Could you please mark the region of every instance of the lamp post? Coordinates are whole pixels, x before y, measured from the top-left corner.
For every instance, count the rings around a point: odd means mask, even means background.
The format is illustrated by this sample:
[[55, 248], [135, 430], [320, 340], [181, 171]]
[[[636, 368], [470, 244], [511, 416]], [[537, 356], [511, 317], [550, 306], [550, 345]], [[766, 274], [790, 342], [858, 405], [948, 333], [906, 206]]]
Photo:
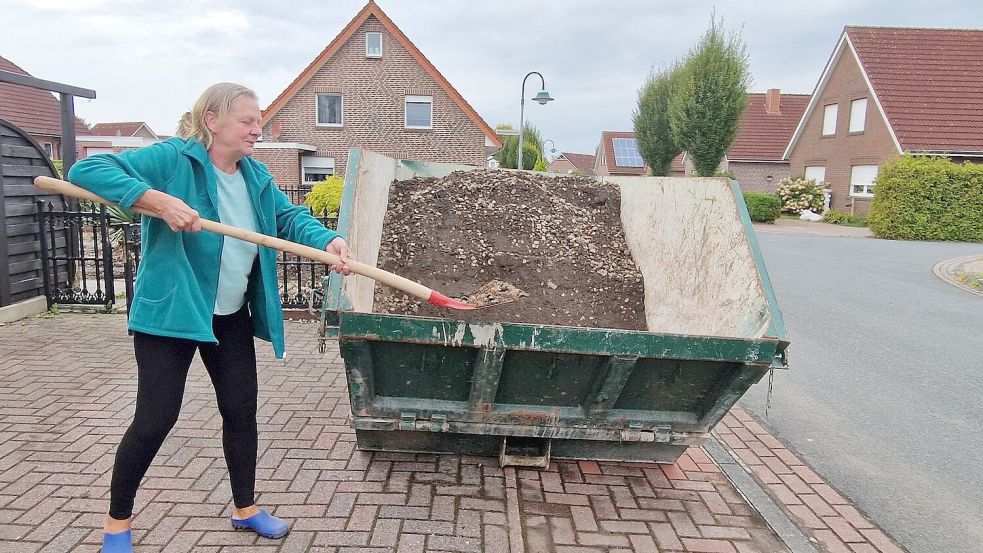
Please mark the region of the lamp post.
[[534, 71], [529, 73], [523, 78], [520, 100], [520, 110], [519, 133], [517, 160], [517, 169], [522, 170], [523, 166], [524, 120], [524, 108], [525, 94], [524, 89], [528, 77], [534, 74], [540, 77], [542, 84], [541, 90], [531, 99], [542, 105], [544, 105], [553, 99], [545, 89], [545, 80], [540, 73]]
[[[552, 144], [552, 148], [550, 150], [550, 154], [555, 154], [556, 150], [554, 141], [550, 139], [547, 139], [543, 141], [544, 148], [547, 142], [548, 143]], [[552, 161], [552, 159], [549, 160]]]

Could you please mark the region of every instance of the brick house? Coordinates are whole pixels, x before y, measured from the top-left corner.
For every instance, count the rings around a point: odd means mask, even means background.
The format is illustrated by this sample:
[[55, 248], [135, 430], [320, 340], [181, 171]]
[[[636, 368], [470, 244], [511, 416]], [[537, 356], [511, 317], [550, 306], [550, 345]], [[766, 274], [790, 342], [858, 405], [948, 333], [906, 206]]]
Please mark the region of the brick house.
[[634, 132], [626, 131], [602, 131], [601, 138], [595, 154], [594, 174], [598, 176], [643, 176], [649, 174], [649, 170], [640, 154], [636, 137]]
[[810, 95], [796, 94], [782, 94], [779, 89], [770, 89], [765, 93], [749, 93], [746, 108], [742, 116], [738, 132], [720, 168], [732, 173], [744, 191], [774, 193], [781, 179], [790, 176], [789, 162], [784, 157], [784, 151], [810, 99]]
[[128, 150], [134, 150], [165, 140], [167, 136], [157, 135], [145, 122], [119, 122], [115, 123], [99, 123], [91, 126], [89, 135], [77, 141], [77, 147], [80, 159], [91, 155], [103, 153], [118, 153]]
[[[594, 167], [594, 174], [601, 176], [609, 175], [624, 176], [644, 176], [650, 173], [649, 168], [639, 154], [637, 139], [633, 131], [603, 131], [596, 152]], [[671, 162], [670, 177], [687, 176], [692, 170], [692, 166], [685, 152], [681, 152]]]
[[370, 1], [262, 114], [263, 142], [258, 144], [254, 156], [268, 165], [281, 186], [288, 188], [311, 183], [333, 174], [344, 174], [349, 148], [360, 147], [396, 158], [484, 165], [488, 155], [501, 148], [502, 140], [375, 3]]
[[101, 123], [95, 124], [90, 127], [90, 134], [97, 136], [139, 137], [157, 140], [162, 139], [144, 122], [117, 122], [113, 123]]
[[[0, 83], [0, 118], [24, 130], [52, 160], [61, 159], [61, 121], [59, 101], [49, 92], [35, 88], [7, 83]], [[0, 70], [30, 76], [28, 73], [12, 62], [0, 56]], [[76, 118], [75, 135], [87, 135], [89, 131], [81, 120]]]
[[983, 69], [978, 60], [983, 59], [983, 30], [964, 30], [846, 26], [818, 82], [812, 98], [785, 150], [793, 174], [801, 174], [827, 182], [832, 192], [832, 207], [857, 213], [867, 212], [874, 194], [873, 182], [880, 166], [903, 153], [949, 156], [953, 161], [983, 161]]
[[569, 174], [578, 171], [585, 175], [594, 176], [595, 155], [561, 152], [562, 153], [548, 165], [547, 171], [551, 172]]

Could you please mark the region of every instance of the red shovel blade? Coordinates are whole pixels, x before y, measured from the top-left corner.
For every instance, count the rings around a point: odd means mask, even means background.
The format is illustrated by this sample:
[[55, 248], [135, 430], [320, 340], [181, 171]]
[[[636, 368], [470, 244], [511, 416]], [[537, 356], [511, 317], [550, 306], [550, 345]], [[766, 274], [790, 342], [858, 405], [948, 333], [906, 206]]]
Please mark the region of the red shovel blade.
[[448, 297], [436, 291], [432, 291], [427, 301], [431, 304], [439, 307], [443, 307], [461, 310], [472, 310], [478, 308], [475, 305]]

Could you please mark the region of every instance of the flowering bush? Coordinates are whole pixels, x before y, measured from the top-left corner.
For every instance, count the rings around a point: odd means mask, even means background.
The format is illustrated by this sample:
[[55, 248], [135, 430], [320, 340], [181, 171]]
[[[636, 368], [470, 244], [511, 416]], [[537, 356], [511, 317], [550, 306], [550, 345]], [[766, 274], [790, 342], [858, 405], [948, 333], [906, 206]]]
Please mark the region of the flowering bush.
[[782, 201], [782, 212], [798, 214], [807, 209], [817, 213], [822, 213], [824, 206], [824, 197], [827, 190], [821, 183], [816, 183], [815, 179], [806, 179], [802, 177], [785, 177], [780, 181], [777, 192]]

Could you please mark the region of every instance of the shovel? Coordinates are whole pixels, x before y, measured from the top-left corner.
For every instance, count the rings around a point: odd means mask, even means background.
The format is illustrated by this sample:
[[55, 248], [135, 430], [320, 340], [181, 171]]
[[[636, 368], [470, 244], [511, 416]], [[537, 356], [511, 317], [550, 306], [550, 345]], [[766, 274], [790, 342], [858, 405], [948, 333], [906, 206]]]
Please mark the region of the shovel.
[[[352, 273], [358, 274], [416, 297], [436, 306], [460, 310], [472, 310], [513, 301], [514, 297], [496, 301], [487, 301], [467, 302], [448, 297], [419, 283], [381, 269], [349, 259], [346, 264]], [[201, 218], [200, 222], [203, 230], [253, 243], [254, 244], [290, 253], [329, 265], [334, 265], [340, 262], [339, 256], [301, 244]], [[48, 177], [40, 176], [33, 181], [37, 187], [55, 193], [108, 205], [113, 205], [109, 201], [87, 190], [65, 181]], [[152, 217], [158, 217], [153, 213], [133, 207], [130, 211]]]

